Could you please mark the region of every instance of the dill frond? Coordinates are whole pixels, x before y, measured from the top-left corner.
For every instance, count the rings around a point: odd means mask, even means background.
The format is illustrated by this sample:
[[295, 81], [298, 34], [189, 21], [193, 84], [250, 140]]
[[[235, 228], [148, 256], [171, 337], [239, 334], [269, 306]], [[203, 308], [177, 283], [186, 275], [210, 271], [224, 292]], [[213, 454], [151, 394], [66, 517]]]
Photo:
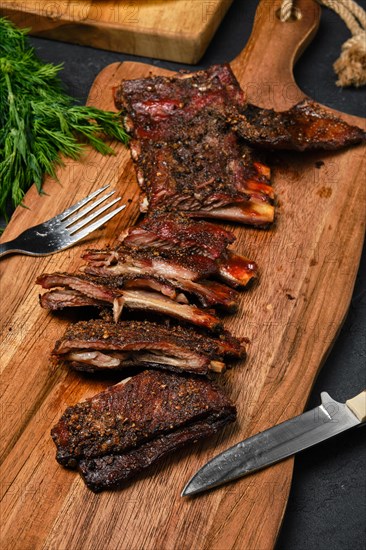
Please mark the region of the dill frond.
[[38, 58], [27, 37], [28, 30], [20, 30], [5, 18], [0, 18], [0, 212], [6, 216], [6, 207], [10, 198], [14, 207], [22, 203], [25, 193], [32, 184], [36, 185], [38, 191], [42, 193], [42, 184], [45, 173], [56, 180], [56, 167], [62, 163], [61, 156], [77, 159], [81, 155], [87, 143], [102, 154], [113, 154], [113, 149], [106, 144], [102, 137], [109, 136], [127, 145], [129, 138], [122, 125], [120, 114], [91, 107], [74, 105], [74, 100], [64, 91], [59, 76], [62, 66], [44, 63]]

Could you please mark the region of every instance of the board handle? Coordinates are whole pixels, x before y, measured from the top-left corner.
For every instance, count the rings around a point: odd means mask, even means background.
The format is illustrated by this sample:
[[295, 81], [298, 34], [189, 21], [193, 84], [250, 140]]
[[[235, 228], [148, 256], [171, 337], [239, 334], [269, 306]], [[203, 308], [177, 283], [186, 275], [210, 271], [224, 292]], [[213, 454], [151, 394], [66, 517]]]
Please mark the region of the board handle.
[[[293, 68], [296, 61], [315, 35], [319, 25], [321, 11], [319, 5], [312, 0], [297, 0], [296, 5], [300, 18], [294, 18], [286, 22], [280, 22], [279, 15], [281, 0], [261, 0], [256, 12], [252, 33], [244, 50], [231, 62], [234, 72], [242, 75], [240, 80], [249, 101], [261, 107], [268, 108], [288, 108], [305, 96], [296, 84], [293, 75]], [[265, 86], [272, 89], [271, 93], [266, 92]]]
[[346, 404], [348, 407], [355, 415], [359, 420], [362, 423], [366, 421], [366, 390], [363, 390], [360, 394], [346, 401]]

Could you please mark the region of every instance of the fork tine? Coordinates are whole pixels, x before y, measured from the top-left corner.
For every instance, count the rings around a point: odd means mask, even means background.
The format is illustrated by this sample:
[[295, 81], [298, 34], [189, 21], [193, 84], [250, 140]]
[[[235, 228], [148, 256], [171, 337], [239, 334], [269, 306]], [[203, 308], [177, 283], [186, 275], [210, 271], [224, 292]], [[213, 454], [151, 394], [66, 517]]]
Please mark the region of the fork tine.
[[98, 199], [92, 202], [87, 206], [81, 210], [77, 211], [75, 215], [74, 216], [70, 216], [65, 219], [65, 226], [68, 227], [83, 217], [95, 208], [100, 204], [105, 201], [115, 193], [115, 189], [106, 195], [98, 198]]
[[94, 212], [92, 212], [89, 216], [84, 219], [83, 219], [78, 223], [69, 227], [68, 228], [69, 231], [71, 235], [72, 235], [80, 229], [89, 224], [89, 222], [93, 221], [95, 219], [106, 210], [122, 199], [119, 197], [104, 205], [100, 208]]
[[62, 221], [72, 214], [78, 210], [86, 204], [91, 200], [107, 189], [110, 185], [107, 185], [95, 191], [66, 210], [58, 215], [54, 217], [55, 220]]
[[97, 229], [112, 218], [126, 207], [126, 205], [122, 205], [113, 211], [107, 214], [103, 217], [92, 224], [86, 227], [81, 231], [72, 234], [71, 237], [73, 239], [73, 243], [77, 242]]

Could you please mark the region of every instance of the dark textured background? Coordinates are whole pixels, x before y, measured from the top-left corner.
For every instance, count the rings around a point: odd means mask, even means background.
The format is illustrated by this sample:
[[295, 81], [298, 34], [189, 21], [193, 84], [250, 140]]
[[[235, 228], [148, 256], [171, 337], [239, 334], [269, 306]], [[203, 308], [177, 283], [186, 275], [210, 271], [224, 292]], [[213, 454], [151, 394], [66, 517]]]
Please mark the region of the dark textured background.
[[[287, 510], [276, 550], [362, 550], [366, 548], [365, 522], [366, 512], [365, 431], [361, 428], [344, 434], [296, 456], [293, 483]], [[366, 388], [366, 247], [364, 252], [348, 316], [337, 341], [314, 387], [307, 408], [318, 406], [320, 391], [327, 390], [334, 399], [343, 401]], [[343, 89], [336, 87], [332, 64], [338, 56], [341, 45], [349, 36], [349, 32], [344, 24], [333, 12], [323, 9], [320, 27], [316, 37], [296, 66], [295, 77], [301, 89], [314, 99], [335, 109], [359, 116], [365, 116], [365, 90]], [[85, 100], [94, 79], [101, 69], [112, 62], [126, 60], [139, 60], [170, 68], [181, 68], [182, 65], [102, 51], [33, 37], [32, 42], [41, 58], [47, 61], [65, 64], [61, 76], [70, 93], [81, 101]], [[213, 63], [230, 61], [243, 49], [249, 37], [258, 0], [235, 0], [231, 8], [198, 67], [206, 67]]]

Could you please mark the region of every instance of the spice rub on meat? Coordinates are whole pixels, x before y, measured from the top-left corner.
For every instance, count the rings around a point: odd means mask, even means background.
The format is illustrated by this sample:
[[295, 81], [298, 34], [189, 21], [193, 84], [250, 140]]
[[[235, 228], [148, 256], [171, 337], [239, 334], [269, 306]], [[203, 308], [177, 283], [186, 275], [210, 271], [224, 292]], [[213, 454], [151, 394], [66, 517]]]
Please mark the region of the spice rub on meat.
[[256, 157], [253, 151], [242, 143], [238, 137], [224, 121], [203, 112], [199, 116], [200, 120], [193, 120], [190, 139], [180, 139], [176, 142], [164, 143], [147, 141], [137, 143], [132, 140], [130, 146], [137, 171], [138, 182], [143, 191], [140, 207], [141, 212], [172, 211], [183, 211], [193, 217], [226, 220], [265, 228], [274, 221], [274, 193], [269, 181], [270, 171]]
[[135, 139], [146, 139], [156, 141], [175, 141], [178, 130], [181, 135], [187, 136], [187, 124], [193, 120], [206, 108], [214, 109], [215, 113], [225, 115], [228, 106], [234, 106], [238, 108], [246, 104], [245, 96], [229, 65], [214, 65], [206, 70], [190, 73], [180, 73], [171, 77], [153, 76], [146, 78], [130, 80], [123, 80], [115, 92], [115, 102], [118, 108], [123, 110], [125, 117], [125, 124]]
[[366, 133], [360, 128], [348, 124], [320, 106], [316, 102], [305, 99], [286, 111], [278, 112], [271, 109], [264, 109], [248, 104], [244, 107], [232, 107], [232, 112], [226, 119], [237, 133], [253, 146], [275, 150], [294, 150], [298, 151], [317, 150], [336, 150], [348, 146], [360, 143], [366, 139]]
[[99, 492], [103, 490], [118, 488], [127, 480], [165, 456], [171, 452], [175, 451], [184, 446], [195, 443], [199, 440], [213, 435], [224, 427], [231, 420], [226, 417], [214, 421], [206, 420], [197, 421], [194, 425], [187, 427], [180, 428], [170, 433], [159, 436], [135, 449], [129, 451], [122, 454], [112, 455], [89, 459], [82, 459], [79, 461], [78, 468], [88, 488], [95, 492]]
[[100, 320], [83, 321], [70, 326], [63, 337], [57, 341], [52, 354], [77, 370], [92, 372], [119, 370], [132, 366], [160, 368], [180, 372], [187, 372], [206, 375], [209, 371], [222, 372], [226, 369], [225, 359], [237, 359], [245, 355], [245, 348], [242, 342], [225, 331], [216, 338], [201, 334], [191, 329], [180, 326], [167, 326], [151, 322], [127, 321], [115, 323]]
[[56, 460], [63, 466], [79, 470], [89, 488], [94, 491], [98, 491], [120, 487], [125, 481], [170, 452], [186, 444], [215, 433], [227, 423], [236, 420], [236, 408], [220, 389], [207, 380], [158, 371], [146, 371], [85, 401], [67, 409], [51, 433], [57, 448]]
[[125, 126], [132, 135], [130, 144], [131, 154], [135, 164], [138, 181], [144, 193], [140, 206], [143, 212], [170, 211], [183, 211], [192, 216], [225, 219], [258, 226], [268, 226], [274, 219], [274, 194], [270, 182], [270, 170], [231, 128], [225, 118], [227, 109], [234, 106], [239, 109], [245, 102], [244, 96], [236, 79], [228, 65], [210, 67], [207, 71], [168, 77], [156, 77], [122, 82], [115, 95], [116, 106], [125, 111]]

